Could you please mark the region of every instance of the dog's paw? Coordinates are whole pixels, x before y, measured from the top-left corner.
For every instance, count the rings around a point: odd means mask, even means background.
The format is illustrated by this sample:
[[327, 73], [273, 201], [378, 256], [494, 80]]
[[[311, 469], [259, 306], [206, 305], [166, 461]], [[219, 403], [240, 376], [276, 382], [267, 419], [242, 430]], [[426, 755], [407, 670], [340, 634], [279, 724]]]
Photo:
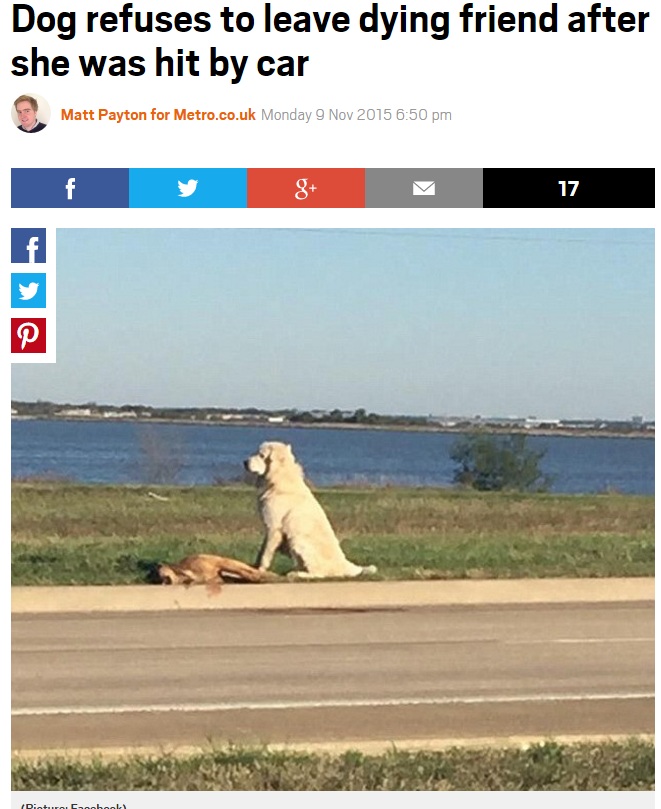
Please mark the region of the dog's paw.
[[286, 574], [287, 580], [292, 581], [301, 581], [322, 578], [305, 571], [299, 570], [293, 570]]

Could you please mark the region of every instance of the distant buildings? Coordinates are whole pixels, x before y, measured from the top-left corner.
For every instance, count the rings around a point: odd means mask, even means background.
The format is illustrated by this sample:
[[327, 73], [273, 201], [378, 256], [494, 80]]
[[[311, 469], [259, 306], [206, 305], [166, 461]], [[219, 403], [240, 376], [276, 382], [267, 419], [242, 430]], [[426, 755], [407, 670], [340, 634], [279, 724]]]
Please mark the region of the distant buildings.
[[628, 420], [586, 419], [561, 419], [553, 417], [520, 416], [462, 416], [432, 415], [424, 416], [384, 415], [368, 413], [364, 410], [316, 409], [305, 411], [295, 409], [271, 411], [254, 408], [159, 408], [141, 405], [112, 406], [89, 403], [82, 405], [58, 404], [50, 402], [24, 402], [12, 401], [11, 418], [137, 420], [167, 421], [246, 425], [267, 424], [282, 426], [331, 426], [427, 429], [461, 433], [480, 429], [500, 432], [515, 431], [556, 432], [561, 433], [579, 432], [638, 435], [655, 431], [655, 423], [635, 414]]
[[654, 430], [655, 426], [653, 421], [647, 422], [641, 417], [633, 417], [628, 421], [597, 419], [587, 419], [575, 420], [533, 416], [521, 417], [516, 416], [496, 417], [476, 415], [472, 417], [448, 416], [428, 416], [428, 422], [446, 429], [463, 430], [479, 429], [514, 430], [539, 430], [548, 431], [552, 430], [565, 431], [604, 431], [627, 433]]

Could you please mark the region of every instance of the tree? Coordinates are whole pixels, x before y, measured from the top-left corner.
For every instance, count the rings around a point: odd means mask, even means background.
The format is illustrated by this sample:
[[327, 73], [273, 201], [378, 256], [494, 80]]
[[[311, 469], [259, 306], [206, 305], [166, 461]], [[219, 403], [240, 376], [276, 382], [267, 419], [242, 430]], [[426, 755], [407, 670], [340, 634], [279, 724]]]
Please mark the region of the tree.
[[527, 447], [527, 436], [523, 434], [499, 436], [478, 432], [460, 438], [452, 446], [450, 456], [456, 465], [453, 482], [482, 491], [499, 491], [506, 490], [529, 491], [546, 491], [550, 485], [552, 479], [540, 470], [539, 464], [547, 450], [534, 451]]
[[182, 446], [177, 436], [156, 426], [150, 425], [140, 427], [139, 436], [139, 452], [137, 464], [139, 473], [142, 480], [147, 483], [162, 484], [174, 484], [185, 466], [184, 453]]

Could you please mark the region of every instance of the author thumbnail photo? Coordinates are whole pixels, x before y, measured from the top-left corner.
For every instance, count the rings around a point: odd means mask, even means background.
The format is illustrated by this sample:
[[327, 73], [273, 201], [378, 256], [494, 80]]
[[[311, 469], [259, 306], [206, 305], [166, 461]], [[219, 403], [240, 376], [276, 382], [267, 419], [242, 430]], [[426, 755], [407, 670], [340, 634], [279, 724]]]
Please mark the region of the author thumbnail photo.
[[49, 122], [50, 118], [50, 109], [46, 100], [39, 96], [27, 95], [19, 95], [14, 102], [12, 108], [12, 118], [16, 127], [20, 132], [27, 133], [35, 133], [43, 131]]

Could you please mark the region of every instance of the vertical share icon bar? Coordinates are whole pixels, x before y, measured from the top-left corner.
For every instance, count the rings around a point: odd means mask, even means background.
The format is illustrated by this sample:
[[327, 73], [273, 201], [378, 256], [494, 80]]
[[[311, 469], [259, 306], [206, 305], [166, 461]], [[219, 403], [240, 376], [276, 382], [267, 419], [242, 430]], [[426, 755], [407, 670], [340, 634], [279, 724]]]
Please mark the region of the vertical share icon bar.
[[55, 283], [55, 228], [11, 228], [11, 255], [10, 292], [11, 315], [10, 320], [10, 350], [12, 363], [55, 363], [56, 308]]

